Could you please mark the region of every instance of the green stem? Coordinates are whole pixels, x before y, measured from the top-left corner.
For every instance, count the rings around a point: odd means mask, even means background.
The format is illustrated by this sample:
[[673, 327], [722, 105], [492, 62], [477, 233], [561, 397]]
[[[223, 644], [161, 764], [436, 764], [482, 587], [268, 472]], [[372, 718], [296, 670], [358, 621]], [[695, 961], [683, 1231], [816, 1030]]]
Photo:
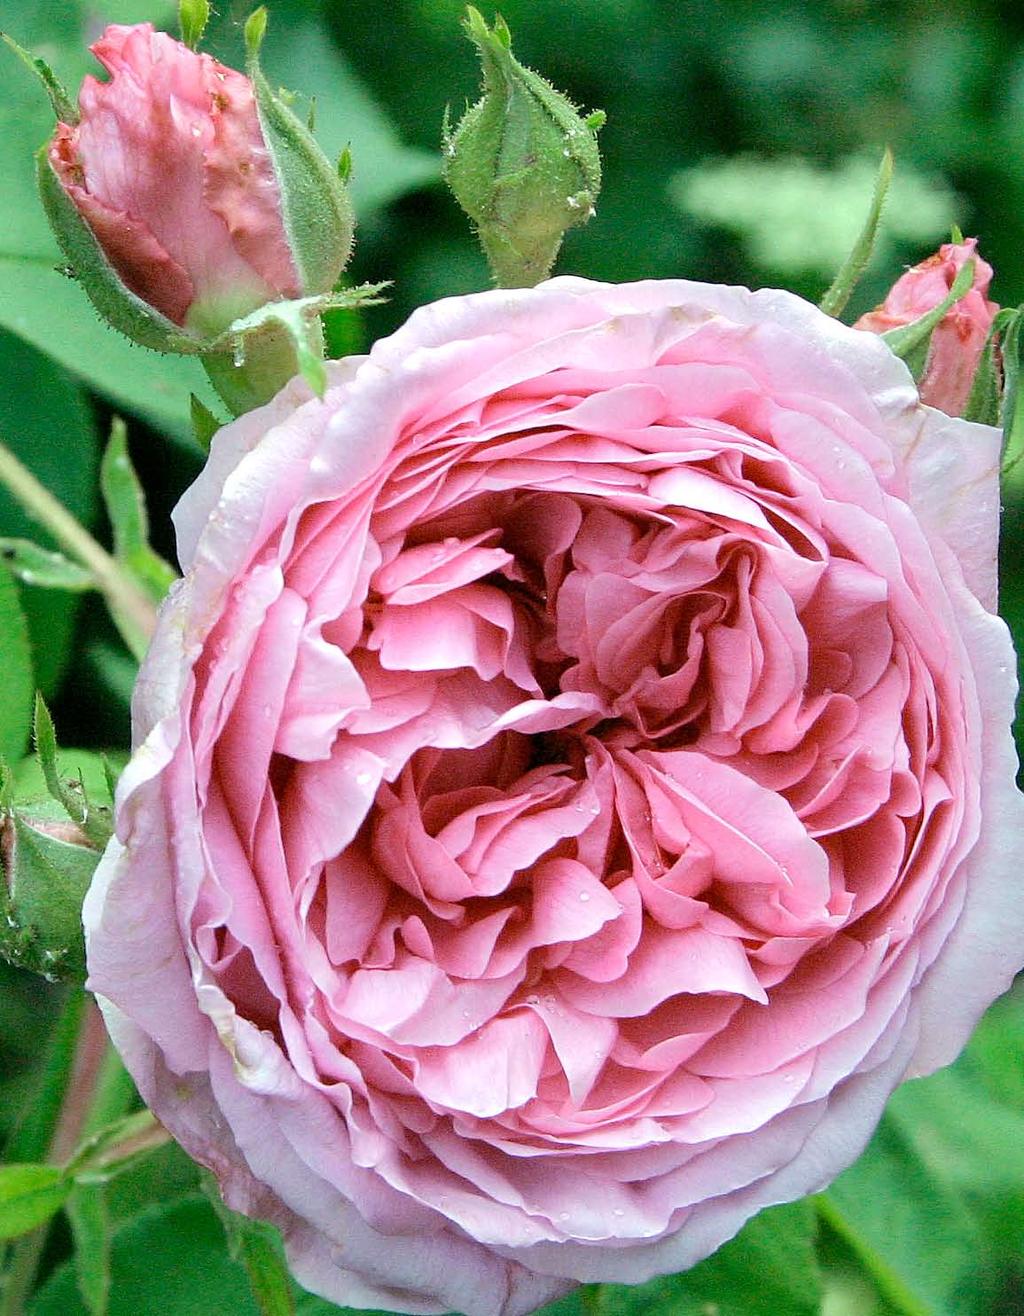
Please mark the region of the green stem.
[[604, 1309], [604, 1286], [598, 1282], [593, 1284], [584, 1285], [580, 1291], [581, 1304], [589, 1316], [602, 1316]]
[[[100, 1076], [103, 1071], [107, 1042], [102, 1019], [93, 1000], [78, 991], [68, 1003], [61, 1024], [78, 1029], [73, 1061], [67, 1073], [57, 1076], [47, 1073], [47, 1085], [57, 1077], [63, 1077], [63, 1099], [53, 1133], [45, 1152], [48, 1161], [59, 1164], [67, 1159], [82, 1135]], [[0, 1304], [0, 1316], [23, 1316], [33, 1288], [38, 1267], [49, 1229], [49, 1222], [16, 1240], [12, 1247]], [[60, 1037], [57, 1042], [65, 1044], [68, 1039]]]
[[[200, 359], [213, 386], [234, 415], [240, 415], [270, 401], [292, 378], [303, 372], [295, 335], [283, 323], [269, 321], [254, 332], [246, 334], [237, 352], [231, 348], [203, 353]], [[319, 318], [302, 325], [306, 354], [322, 362], [324, 355], [324, 338]]]
[[820, 309], [830, 316], [839, 317], [861, 277], [869, 265], [874, 249], [884, 204], [892, 180], [894, 163], [891, 151], [887, 146], [882, 158], [869, 209], [864, 225], [852, 249], [819, 304]]
[[826, 1192], [812, 1199], [819, 1215], [860, 1261], [873, 1281], [879, 1293], [893, 1308], [904, 1316], [932, 1316], [932, 1309], [916, 1297], [897, 1273], [854, 1229]]
[[0, 482], [31, 517], [48, 531], [60, 548], [91, 573], [98, 589], [104, 596], [116, 625], [133, 654], [141, 660], [155, 628], [157, 609], [116, 561], [57, 499], [37, 479], [4, 444], [0, 443]]
[[531, 250], [525, 251], [516, 248], [492, 227], [481, 227], [477, 232], [496, 285], [501, 288], [533, 287], [548, 277], [562, 243], [562, 235], [537, 242]]

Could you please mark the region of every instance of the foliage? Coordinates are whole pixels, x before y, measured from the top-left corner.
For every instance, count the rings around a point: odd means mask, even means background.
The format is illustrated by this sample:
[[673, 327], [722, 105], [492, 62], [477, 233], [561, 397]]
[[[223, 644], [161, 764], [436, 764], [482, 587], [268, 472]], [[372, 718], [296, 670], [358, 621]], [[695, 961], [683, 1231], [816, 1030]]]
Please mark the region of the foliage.
[[[874, 262], [849, 307], [850, 318], [878, 301], [901, 267], [944, 239], [952, 222], [977, 235], [997, 274], [994, 295], [1006, 305], [1024, 299], [1024, 14], [993, 0], [955, 0], [943, 7], [833, 0], [668, 7], [657, 0], [510, 0], [503, 7], [521, 58], [582, 104], [605, 106], [604, 190], [596, 219], [568, 236], [559, 269], [605, 278], [682, 276], [791, 287], [817, 301], [862, 224], [881, 147], [891, 145], [897, 165]], [[586, 1286], [549, 1308], [546, 1316], [814, 1316], [1003, 1316], [1024, 1311], [1024, 992], [997, 1003], [954, 1068], [901, 1089], [864, 1157], [819, 1199], [762, 1213], [730, 1245], [688, 1274], [633, 1288]], [[73, 1147], [55, 1157], [55, 1130], [85, 998], [0, 964], [0, 1237], [15, 1234], [1, 1316], [327, 1315], [336, 1308], [281, 1283], [273, 1243], [224, 1221], [200, 1190], [195, 1168], [173, 1145], [137, 1148], [126, 1124], [138, 1102], [113, 1060]], [[98, 529], [150, 599], [170, 581], [168, 510], [199, 467], [193, 415], [215, 424], [217, 406], [196, 361], [147, 353], [100, 324], [81, 290], [55, 270], [59, 257], [34, 192], [33, 155], [53, 123], [48, 100], [5, 50], [0, 118], [0, 256], [0, 437], [79, 520]], [[357, 351], [429, 298], [485, 287], [489, 276], [458, 208], [440, 185], [440, 140], [446, 104], [457, 118], [478, 87], [474, 54], [461, 35], [462, 0], [274, 0], [262, 61], [269, 78], [296, 91], [301, 114], [314, 109], [317, 135], [332, 158], [351, 146], [357, 230], [352, 282], [394, 280], [387, 306], [328, 313], [333, 351]], [[99, 750], [123, 751], [133, 662], [88, 576], [0, 494], [0, 615], [0, 749], [13, 764], [28, 751], [35, 686], [50, 700], [61, 743], [79, 745], [89, 789], [102, 796]], [[83, 39], [104, 21], [173, 23], [170, 8], [128, 0], [65, 0], [58, 6], [6, 0], [3, 24], [73, 88], [90, 66]], [[1024, 461], [1008, 473], [1003, 607], [1018, 636], [1024, 636]], [[212, 52], [238, 66], [248, 2], [223, 0], [204, 37]], [[16, 1278], [40, 1265], [41, 1288], [24, 1302]], [[99, 456], [113, 407], [124, 418], [102, 467]], [[33, 572], [60, 576], [60, 589], [29, 583]], [[75, 751], [61, 750], [61, 764], [74, 771]]]

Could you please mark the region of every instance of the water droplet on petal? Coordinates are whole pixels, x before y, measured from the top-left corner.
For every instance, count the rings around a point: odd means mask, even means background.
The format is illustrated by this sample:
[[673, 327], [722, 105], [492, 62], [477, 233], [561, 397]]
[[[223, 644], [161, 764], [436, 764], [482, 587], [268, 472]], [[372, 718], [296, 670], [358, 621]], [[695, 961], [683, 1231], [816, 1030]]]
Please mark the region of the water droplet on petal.
[[578, 897], [581, 902], [585, 903], [589, 901], [591, 897], [590, 893], [587, 891], [580, 891]]

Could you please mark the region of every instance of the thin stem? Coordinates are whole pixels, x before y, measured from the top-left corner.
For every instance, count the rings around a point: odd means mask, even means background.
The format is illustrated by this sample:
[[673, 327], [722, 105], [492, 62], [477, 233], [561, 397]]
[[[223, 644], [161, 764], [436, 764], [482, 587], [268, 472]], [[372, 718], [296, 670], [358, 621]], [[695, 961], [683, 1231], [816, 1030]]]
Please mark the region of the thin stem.
[[[304, 373], [295, 334], [284, 323], [269, 321], [258, 329], [243, 336], [237, 355], [231, 348], [203, 353], [200, 358], [208, 377], [221, 398], [236, 416], [266, 404], [296, 375]], [[324, 342], [321, 322], [316, 318], [302, 325], [308, 357], [322, 362], [324, 355]]]
[[830, 286], [819, 303], [820, 309], [830, 316], [839, 317], [861, 277], [869, 265], [874, 249], [886, 197], [892, 181], [894, 162], [891, 151], [887, 146], [883, 153], [867, 217], [853, 248], [843, 263]]
[[813, 1202], [820, 1217], [851, 1250], [867, 1271], [881, 1296], [902, 1316], [931, 1316], [931, 1308], [916, 1297], [896, 1271], [871, 1247], [849, 1223], [841, 1211], [827, 1193], [822, 1193], [813, 1198]]
[[[103, 1064], [107, 1043], [105, 1030], [97, 1005], [88, 997], [80, 1021], [74, 1060], [64, 1091], [64, 1097], [47, 1155], [48, 1162], [60, 1164], [68, 1158], [82, 1135]], [[15, 1241], [10, 1251], [10, 1261], [0, 1302], [0, 1316], [22, 1316], [32, 1291], [40, 1259], [49, 1230], [48, 1222]]]
[[116, 561], [57, 499], [37, 479], [4, 444], [0, 442], [0, 481], [28, 514], [49, 532], [60, 548], [75, 559], [92, 574], [97, 587], [104, 596], [120, 632], [135, 656], [141, 659], [155, 628], [156, 608]]

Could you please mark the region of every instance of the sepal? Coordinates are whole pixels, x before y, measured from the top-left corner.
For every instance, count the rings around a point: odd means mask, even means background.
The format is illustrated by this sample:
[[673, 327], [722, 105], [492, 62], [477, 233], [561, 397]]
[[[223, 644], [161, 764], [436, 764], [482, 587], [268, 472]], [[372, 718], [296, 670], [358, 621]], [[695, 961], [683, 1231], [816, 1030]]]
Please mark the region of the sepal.
[[958, 272], [946, 297], [926, 313], [910, 323], [888, 331], [881, 335], [893, 354], [905, 361], [915, 378], [919, 380], [925, 369], [931, 335], [950, 309], [954, 306], [971, 290], [974, 281], [975, 259], [968, 259]]
[[73, 126], [79, 122], [80, 116], [77, 108], [64, 87], [45, 61], [24, 48], [5, 33], [0, 33], [4, 42], [39, 80], [50, 101], [55, 115], [58, 120]]
[[301, 374], [315, 394], [322, 398], [327, 382], [320, 317], [328, 310], [357, 308], [377, 304], [386, 283], [362, 285], [305, 298], [268, 303], [230, 325], [219, 337], [203, 344], [202, 361], [209, 377], [224, 402], [237, 415], [269, 401], [292, 376]]
[[81, 982], [85, 974], [85, 958], [80, 906], [102, 852], [77, 825], [61, 815], [62, 811], [49, 800], [26, 806], [15, 805], [9, 769], [3, 764], [0, 809], [0, 955], [14, 965], [50, 978]]
[[280, 189], [282, 218], [301, 287], [309, 295], [324, 294], [333, 288], [349, 260], [353, 242], [355, 222], [351, 201], [342, 173], [331, 165], [306, 126], [289, 107], [284, 98], [271, 90], [259, 63], [259, 53], [266, 27], [266, 10], [260, 7], [246, 21], [247, 72], [253, 88], [260, 125]]

